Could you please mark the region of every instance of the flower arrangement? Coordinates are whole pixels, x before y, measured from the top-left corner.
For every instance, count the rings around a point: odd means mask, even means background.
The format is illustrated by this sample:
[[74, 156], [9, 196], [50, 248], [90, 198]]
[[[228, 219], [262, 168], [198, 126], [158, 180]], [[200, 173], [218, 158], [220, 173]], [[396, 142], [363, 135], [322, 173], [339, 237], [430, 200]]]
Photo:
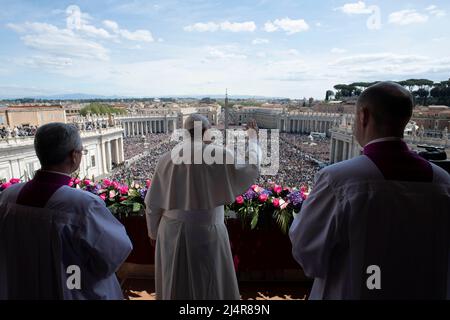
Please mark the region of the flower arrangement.
[[276, 184], [271, 184], [269, 188], [264, 188], [260, 186], [256, 185], [251, 186], [243, 195], [236, 197], [235, 202], [225, 207], [227, 211], [234, 211], [241, 220], [244, 227], [249, 224], [251, 229], [268, 227], [274, 220], [283, 233], [287, 234], [295, 215], [299, 213], [303, 203], [306, 199], [309, 191], [307, 187], [303, 185], [300, 189], [292, 188], [285, 188]]
[[[257, 185], [251, 186], [244, 194], [237, 196], [234, 202], [226, 206], [227, 213], [234, 211], [245, 227], [249, 225], [252, 230], [255, 229], [269, 227], [272, 222], [276, 223], [283, 233], [287, 234], [290, 226], [295, 216], [300, 210], [309, 193], [308, 187], [302, 186], [300, 189], [283, 187], [273, 183], [267, 188]], [[142, 215], [145, 205], [144, 201], [146, 194], [151, 186], [151, 181], [147, 180], [144, 186], [129, 180], [126, 182], [120, 182], [108, 179], [103, 179], [99, 181], [93, 179], [74, 177], [70, 181], [68, 186], [90, 192], [98, 196], [103, 200], [110, 211], [117, 217], [127, 217], [131, 215]], [[9, 180], [0, 180], [0, 192], [6, 189], [12, 185], [21, 182], [21, 179], [14, 178]]]
[[17, 178], [13, 178], [9, 180], [4, 179], [0, 180], [0, 192], [12, 186], [13, 185], [21, 182], [21, 179]]
[[103, 200], [110, 211], [116, 216], [140, 215], [145, 207], [144, 200], [147, 192], [151, 184], [151, 180], [147, 180], [145, 186], [143, 186], [130, 180], [126, 183], [105, 179], [96, 182], [93, 180], [88, 179], [72, 178], [69, 183], [69, 186], [75, 188], [87, 191], [99, 196]]

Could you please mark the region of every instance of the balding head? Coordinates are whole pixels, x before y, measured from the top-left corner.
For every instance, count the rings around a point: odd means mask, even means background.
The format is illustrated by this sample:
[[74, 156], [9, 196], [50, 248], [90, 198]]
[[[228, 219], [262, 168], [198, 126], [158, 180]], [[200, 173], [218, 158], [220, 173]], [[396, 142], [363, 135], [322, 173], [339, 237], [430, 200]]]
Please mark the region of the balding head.
[[368, 142], [367, 139], [391, 136], [403, 137], [404, 130], [412, 115], [414, 105], [413, 98], [410, 92], [397, 83], [391, 82], [380, 82], [365, 90], [360, 96], [357, 103], [357, 117], [356, 121], [355, 134], [361, 145]]
[[410, 92], [397, 83], [391, 82], [380, 82], [370, 87], [361, 94], [358, 100], [357, 105], [358, 108], [367, 108], [370, 112], [377, 124], [381, 126], [391, 125], [394, 126], [400, 126], [407, 123], [412, 116], [413, 106], [413, 98]]

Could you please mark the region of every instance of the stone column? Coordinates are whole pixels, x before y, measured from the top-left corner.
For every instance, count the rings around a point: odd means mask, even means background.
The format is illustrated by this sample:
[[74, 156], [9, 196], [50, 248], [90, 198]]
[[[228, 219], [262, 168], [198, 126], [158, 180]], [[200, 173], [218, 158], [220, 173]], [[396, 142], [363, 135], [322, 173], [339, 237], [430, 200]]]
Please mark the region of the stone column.
[[114, 150], [115, 148], [114, 159], [115, 157], [114, 161], [116, 164], [117, 165], [121, 162], [120, 159], [119, 141], [119, 140], [120, 139], [115, 139], [114, 142]]
[[108, 172], [110, 172], [112, 167], [111, 164], [112, 160], [111, 155], [111, 142], [109, 141], [107, 141], [105, 145], [106, 149], [106, 161], [107, 161], [106, 165]]
[[107, 174], [109, 172], [107, 164], [106, 144], [106, 142], [102, 142], [101, 145], [101, 152], [102, 166], [103, 174]]
[[335, 162], [341, 162], [343, 159], [343, 148], [344, 142], [340, 140], [339, 139], [337, 146], [337, 161]]
[[332, 138], [331, 141], [330, 158], [330, 162], [331, 164], [335, 163], [335, 162], [334, 158], [335, 160], [336, 144], [336, 139]]
[[118, 141], [119, 157], [119, 163], [123, 163], [125, 160], [124, 155], [123, 142], [123, 138], [119, 138]]
[[343, 144], [343, 155], [342, 160], [346, 160], [350, 159], [348, 157], [348, 142], [344, 141]]

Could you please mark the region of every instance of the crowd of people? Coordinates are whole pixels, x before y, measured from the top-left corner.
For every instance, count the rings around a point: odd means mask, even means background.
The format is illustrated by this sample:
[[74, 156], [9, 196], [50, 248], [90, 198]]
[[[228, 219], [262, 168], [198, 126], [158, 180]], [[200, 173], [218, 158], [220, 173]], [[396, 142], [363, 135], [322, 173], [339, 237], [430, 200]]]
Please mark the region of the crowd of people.
[[0, 136], [1, 138], [16, 137], [21, 137], [34, 136], [36, 132], [37, 128], [37, 126], [16, 126], [12, 128], [4, 126], [0, 128]]
[[[4, 126], [0, 127], [0, 138], [4, 138], [13, 137], [11, 138], [20, 137], [24, 137], [35, 136], [38, 126], [19, 125], [21, 126], [15, 126], [12, 128], [8, 126]], [[91, 121], [75, 122], [74, 124], [81, 130], [86, 131], [90, 131], [102, 128], [104, 129], [108, 127], [109, 124], [105, 121], [95, 120], [97, 121]]]
[[[308, 135], [290, 134], [281, 133], [279, 143], [279, 169], [277, 175], [261, 175], [258, 180], [258, 184], [265, 186], [269, 185], [273, 182], [288, 187], [312, 186], [316, 174], [320, 169], [320, 167], [313, 159], [324, 162], [329, 161], [329, 138], [316, 138], [312, 141]], [[129, 179], [138, 183], [143, 183], [152, 177], [158, 161], [161, 156], [166, 152], [170, 151], [176, 143], [170, 141], [170, 134], [152, 134], [145, 137], [132, 137], [124, 139], [124, 147], [125, 159], [129, 161], [132, 158], [131, 163], [122, 165], [116, 168], [111, 177], [115, 179], [125, 181]]]
[[322, 162], [330, 162], [330, 138], [326, 137], [314, 137], [306, 135], [302, 135], [289, 133], [280, 133], [280, 139], [294, 147], [300, 149], [304, 152], [308, 154], [315, 159]]
[[132, 137], [124, 139], [124, 152], [126, 163], [117, 167], [112, 174], [111, 178], [121, 181], [131, 180], [143, 184], [148, 179], [152, 177], [159, 159], [163, 154], [171, 150], [175, 143], [170, 141], [170, 134], [160, 133], [162, 134], [153, 134], [142, 137]]

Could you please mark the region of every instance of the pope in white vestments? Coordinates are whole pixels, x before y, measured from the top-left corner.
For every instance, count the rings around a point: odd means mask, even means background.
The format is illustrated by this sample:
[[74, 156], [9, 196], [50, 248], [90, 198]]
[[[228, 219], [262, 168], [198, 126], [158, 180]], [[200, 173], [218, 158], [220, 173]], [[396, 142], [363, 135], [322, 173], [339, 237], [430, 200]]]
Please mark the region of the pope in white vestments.
[[13, 185], [0, 194], [0, 299], [41, 299], [50, 300], [73, 299], [123, 299], [122, 291], [115, 273], [130, 253], [132, 246], [123, 226], [106, 207], [104, 201], [94, 194], [69, 187], [71, 179], [69, 174], [79, 167], [83, 150], [78, 131], [74, 127], [60, 123], [52, 123], [38, 128], [35, 139], [35, 148], [43, 169], [36, 172], [35, 176], [30, 182]]
[[[218, 300], [226, 299], [231, 300], [240, 299], [240, 295], [230, 247], [229, 239], [224, 220], [224, 205], [234, 202], [236, 196], [248, 189], [259, 175], [258, 164], [191, 164], [183, 163], [174, 165], [170, 152], [161, 157], [157, 165], [150, 190], [145, 198], [149, 238], [156, 239], [155, 266], [156, 298], [164, 300], [175, 299]], [[186, 120], [185, 129], [192, 130], [195, 123], [200, 123], [200, 129], [209, 129], [209, 122], [204, 116], [192, 115]], [[183, 143], [193, 148], [192, 154], [203, 152], [208, 145], [201, 143], [197, 144], [190, 141]], [[214, 146], [215, 153], [226, 156], [231, 153], [221, 146]], [[256, 157], [260, 156], [258, 145], [250, 145], [249, 152]]]
[[355, 136], [364, 148], [362, 156], [324, 168], [317, 176], [314, 188], [291, 227], [290, 236], [293, 247], [293, 255], [302, 267], [306, 275], [315, 279], [309, 299], [450, 299], [450, 177], [447, 172], [421, 158], [411, 150], [402, 139], [404, 129], [412, 113], [413, 103], [410, 93], [398, 85], [389, 82], [378, 84], [366, 90], [358, 100], [355, 124]]

